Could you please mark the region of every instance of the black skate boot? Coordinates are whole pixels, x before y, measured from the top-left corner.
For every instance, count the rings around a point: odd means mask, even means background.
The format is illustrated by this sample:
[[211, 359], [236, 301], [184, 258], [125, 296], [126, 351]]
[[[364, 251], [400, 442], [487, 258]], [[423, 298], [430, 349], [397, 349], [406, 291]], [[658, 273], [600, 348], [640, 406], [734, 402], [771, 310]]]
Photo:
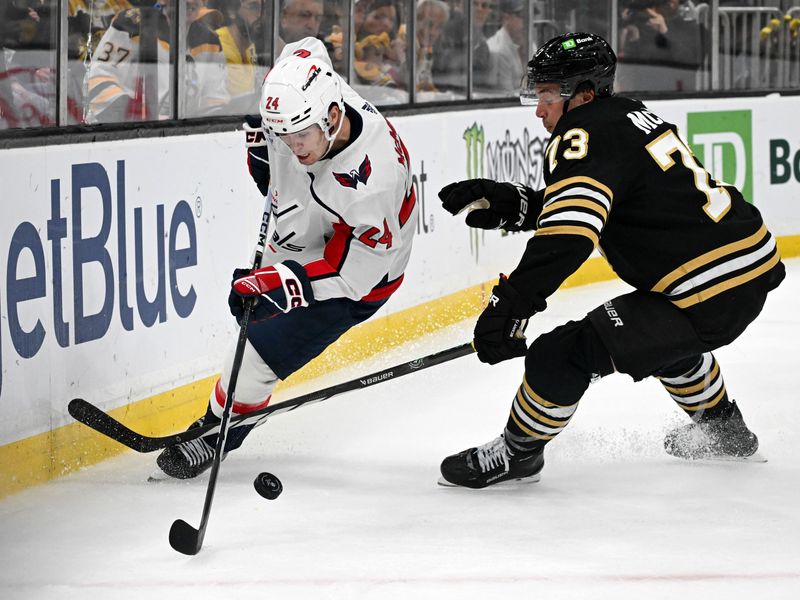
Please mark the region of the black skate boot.
[[732, 401], [728, 410], [713, 418], [705, 419], [701, 417], [699, 421], [678, 428], [668, 433], [664, 442], [666, 452], [671, 455], [689, 460], [700, 459], [715, 459], [726, 460], [745, 459], [754, 455], [759, 447], [757, 436], [747, 428], [738, 406]]
[[503, 434], [493, 441], [478, 447], [469, 449], [444, 459], [440, 468], [442, 476], [438, 483], [444, 486], [460, 486], [478, 489], [493, 485], [517, 481], [528, 483], [539, 481], [540, 472], [544, 465], [543, 450], [530, 453], [513, 452], [507, 447]]
[[[214, 454], [218, 436], [214, 433], [206, 436], [171, 446], [164, 449], [157, 459], [157, 465], [163, 472], [171, 477], [179, 479], [190, 479], [195, 477], [209, 469], [213, 463]], [[249, 432], [253, 429], [254, 425], [247, 425], [228, 429], [226, 437], [225, 449], [222, 457], [223, 461], [229, 452], [239, 447]], [[189, 430], [208, 424], [219, 423], [219, 419], [209, 410], [204, 416], [193, 423], [188, 429]]]

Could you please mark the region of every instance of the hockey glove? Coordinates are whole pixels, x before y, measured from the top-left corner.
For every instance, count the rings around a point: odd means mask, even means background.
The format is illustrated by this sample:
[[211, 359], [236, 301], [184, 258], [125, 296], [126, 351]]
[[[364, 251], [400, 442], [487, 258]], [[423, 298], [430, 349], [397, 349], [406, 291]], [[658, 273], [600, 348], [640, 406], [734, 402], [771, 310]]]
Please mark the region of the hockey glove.
[[295, 308], [307, 306], [314, 301], [312, 287], [304, 268], [297, 262], [290, 260], [253, 271], [247, 269], [235, 269], [229, 301], [231, 312], [240, 322], [244, 312], [244, 302], [246, 298], [257, 297], [251, 318], [256, 321], [282, 313], [286, 313]]
[[505, 275], [501, 275], [500, 280], [493, 289], [488, 304], [480, 316], [474, 330], [474, 346], [480, 361], [490, 364], [496, 364], [505, 360], [526, 355], [527, 347], [524, 332], [528, 319], [535, 311], [530, 302], [521, 297], [508, 281]]
[[248, 154], [247, 159], [249, 171], [259, 190], [263, 196], [267, 196], [270, 182], [270, 170], [267, 141], [265, 132], [261, 124], [261, 116], [246, 115], [243, 126], [246, 136], [246, 145]]
[[472, 179], [449, 184], [440, 190], [439, 197], [445, 210], [455, 215], [467, 209], [466, 224], [472, 227], [487, 229], [503, 229], [507, 231], [518, 231], [534, 229], [536, 221], [541, 210], [543, 199], [543, 192], [535, 192], [520, 184], [496, 182], [488, 179]]
[[[241, 325], [244, 314], [244, 307], [245, 299], [233, 290], [233, 285], [235, 281], [243, 277], [248, 276], [252, 272], [252, 268], [238, 268], [233, 271], [231, 283], [231, 289], [229, 293], [228, 301], [230, 313], [234, 316], [238, 324]], [[263, 305], [259, 297], [255, 298], [250, 318], [251, 321], [259, 321], [274, 316], [276, 312]]]

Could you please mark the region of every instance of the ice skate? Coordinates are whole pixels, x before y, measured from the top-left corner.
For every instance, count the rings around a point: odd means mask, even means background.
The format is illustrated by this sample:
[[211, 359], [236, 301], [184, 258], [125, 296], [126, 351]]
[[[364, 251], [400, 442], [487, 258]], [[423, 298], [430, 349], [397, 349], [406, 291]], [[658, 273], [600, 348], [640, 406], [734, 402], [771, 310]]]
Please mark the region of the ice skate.
[[539, 481], [541, 470], [544, 464], [543, 451], [528, 453], [513, 453], [507, 446], [502, 435], [486, 444], [475, 448], [471, 448], [454, 455], [445, 458], [441, 465], [441, 477], [437, 483], [444, 486], [459, 486], [479, 489], [494, 485], [507, 485], [515, 482], [532, 483]]
[[[213, 434], [168, 447], [161, 452], [156, 461], [159, 468], [168, 476], [178, 479], [190, 479], [196, 477], [211, 467], [213, 461], [217, 435]], [[207, 416], [196, 421], [190, 426], [189, 430], [203, 425]]]
[[747, 428], [740, 411], [734, 400], [728, 414], [682, 426], [668, 433], [664, 442], [666, 452], [671, 455], [688, 460], [706, 459], [717, 460], [748, 460], [766, 462], [761, 456], [756, 454], [759, 446], [757, 436]]

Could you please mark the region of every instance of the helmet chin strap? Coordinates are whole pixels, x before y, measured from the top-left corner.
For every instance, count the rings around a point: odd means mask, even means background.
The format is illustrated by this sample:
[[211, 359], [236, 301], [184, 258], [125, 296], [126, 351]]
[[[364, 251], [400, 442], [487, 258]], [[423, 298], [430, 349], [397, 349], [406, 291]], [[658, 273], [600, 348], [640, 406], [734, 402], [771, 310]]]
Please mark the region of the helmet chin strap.
[[334, 143], [342, 128], [344, 122], [345, 114], [343, 110], [339, 112], [340, 116], [338, 125], [334, 133], [330, 134], [327, 126], [323, 130], [325, 137], [328, 141], [328, 146], [325, 152], [321, 155], [320, 160], [324, 159], [330, 152]]

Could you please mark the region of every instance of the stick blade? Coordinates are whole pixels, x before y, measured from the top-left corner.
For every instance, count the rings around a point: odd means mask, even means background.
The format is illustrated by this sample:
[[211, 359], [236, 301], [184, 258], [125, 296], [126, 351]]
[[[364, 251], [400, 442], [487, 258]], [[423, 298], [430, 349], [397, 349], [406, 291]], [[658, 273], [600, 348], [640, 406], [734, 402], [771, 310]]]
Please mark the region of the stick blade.
[[169, 543], [174, 550], [187, 555], [194, 555], [198, 554], [202, 546], [202, 537], [199, 531], [183, 520], [179, 519], [172, 524], [169, 534]]

